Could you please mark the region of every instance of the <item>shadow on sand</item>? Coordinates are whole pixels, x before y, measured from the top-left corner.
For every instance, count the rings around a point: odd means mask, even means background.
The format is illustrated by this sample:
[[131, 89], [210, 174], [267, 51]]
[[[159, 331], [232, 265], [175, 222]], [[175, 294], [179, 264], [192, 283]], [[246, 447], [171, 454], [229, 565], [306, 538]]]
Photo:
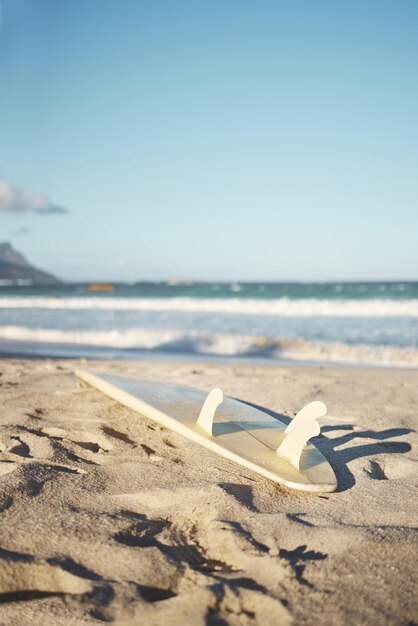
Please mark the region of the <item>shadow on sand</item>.
[[[369, 430], [359, 431], [354, 431], [354, 424], [340, 424], [336, 425], [328, 425], [321, 427], [321, 434], [310, 440], [324, 455], [334, 469], [338, 482], [337, 492], [341, 492], [353, 487], [356, 481], [347, 464], [358, 458], [383, 454], [402, 454], [411, 450], [411, 446], [408, 442], [396, 441], [387, 441], [387, 439], [406, 435], [415, 431], [408, 428], [392, 428], [380, 431]], [[264, 412], [286, 424], [290, 422], [290, 418], [266, 408], [249, 402], [244, 403]], [[376, 442], [337, 449], [341, 446], [356, 439], [372, 439]], [[350, 431], [345, 434], [331, 439], [325, 435], [333, 431]]]

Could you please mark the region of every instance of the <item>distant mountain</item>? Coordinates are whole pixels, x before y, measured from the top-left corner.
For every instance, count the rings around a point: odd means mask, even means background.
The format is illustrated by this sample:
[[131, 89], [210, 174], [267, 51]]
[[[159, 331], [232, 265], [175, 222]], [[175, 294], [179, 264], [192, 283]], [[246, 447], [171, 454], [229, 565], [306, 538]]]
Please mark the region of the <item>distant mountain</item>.
[[23, 255], [14, 249], [12, 245], [8, 242], [0, 243], [0, 282], [5, 282], [15, 284], [19, 284], [26, 283], [38, 285], [58, 284], [62, 282], [53, 275], [33, 267]]

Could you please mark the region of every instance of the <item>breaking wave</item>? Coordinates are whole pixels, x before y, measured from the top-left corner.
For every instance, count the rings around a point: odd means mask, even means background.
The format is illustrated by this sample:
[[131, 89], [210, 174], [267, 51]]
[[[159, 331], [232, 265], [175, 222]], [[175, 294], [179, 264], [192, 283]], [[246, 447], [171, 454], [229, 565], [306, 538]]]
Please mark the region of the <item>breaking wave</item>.
[[49, 329], [35, 329], [18, 326], [5, 326], [0, 329], [0, 339], [9, 341], [26, 342], [33, 344], [66, 345], [121, 349], [126, 350], [153, 350], [163, 352], [172, 352], [202, 355], [260, 357], [287, 360], [387, 366], [418, 367], [418, 349], [380, 345], [359, 344], [355, 345], [342, 343], [296, 339], [292, 340], [230, 333], [216, 333], [212, 334], [198, 331], [186, 332], [178, 330], [134, 329], [98, 331], [77, 330], [69, 331]]
[[192, 298], [188, 297], [158, 298], [79, 297], [60, 298], [56, 297], [1, 297], [0, 302], [0, 309], [83, 309], [141, 311], [153, 312], [162, 311], [174, 311], [190, 313], [217, 313], [251, 315], [263, 315], [301, 317], [321, 316], [336, 317], [418, 317], [418, 299], [393, 300], [387, 299], [311, 299], [307, 298], [301, 299], [278, 298], [274, 299], [218, 298]]

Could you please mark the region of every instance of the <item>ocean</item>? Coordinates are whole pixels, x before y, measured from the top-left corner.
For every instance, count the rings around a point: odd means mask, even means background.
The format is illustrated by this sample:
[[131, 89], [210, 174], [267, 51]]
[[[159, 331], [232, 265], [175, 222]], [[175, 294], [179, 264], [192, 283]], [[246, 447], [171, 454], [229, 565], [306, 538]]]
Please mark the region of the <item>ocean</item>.
[[156, 355], [163, 356], [213, 358], [286, 362], [377, 366], [418, 367], [418, 282], [310, 283], [201, 283], [150, 282], [116, 285], [112, 293], [88, 293], [86, 285], [72, 284], [49, 287], [21, 286], [0, 286], [0, 354], [10, 356], [133, 358]]

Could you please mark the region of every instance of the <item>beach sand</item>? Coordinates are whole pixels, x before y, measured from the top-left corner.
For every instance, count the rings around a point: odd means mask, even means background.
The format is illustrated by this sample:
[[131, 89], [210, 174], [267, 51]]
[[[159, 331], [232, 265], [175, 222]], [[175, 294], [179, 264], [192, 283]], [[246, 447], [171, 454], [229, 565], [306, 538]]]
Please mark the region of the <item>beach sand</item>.
[[[117, 624], [212, 625], [412, 625], [418, 621], [418, 522], [417, 501], [418, 439], [417, 434], [418, 378], [417, 371], [290, 367], [161, 361], [102, 362], [33, 360], [4, 360], [0, 362], [0, 625], [87, 625], [110, 621]], [[338, 491], [331, 494], [315, 495], [285, 489], [157, 425], [81, 383], [72, 374], [80, 367], [195, 386], [207, 390], [220, 385], [224, 393], [290, 417], [312, 399], [324, 400], [329, 410], [316, 443], [332, 464], [338, 477]]]

